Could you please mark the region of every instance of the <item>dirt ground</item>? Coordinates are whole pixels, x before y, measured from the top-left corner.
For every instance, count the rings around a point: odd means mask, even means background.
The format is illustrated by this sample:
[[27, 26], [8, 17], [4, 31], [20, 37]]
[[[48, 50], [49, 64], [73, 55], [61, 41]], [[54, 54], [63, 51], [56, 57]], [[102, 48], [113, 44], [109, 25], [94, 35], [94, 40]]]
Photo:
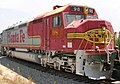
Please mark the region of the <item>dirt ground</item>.
[[28, 78], [30, 79], [25, 78], [22, 76], [16, 73], [11, 70], [0, 64], [0, 84], [35, 84], [34, 81], [33, 83], [31, 78]]

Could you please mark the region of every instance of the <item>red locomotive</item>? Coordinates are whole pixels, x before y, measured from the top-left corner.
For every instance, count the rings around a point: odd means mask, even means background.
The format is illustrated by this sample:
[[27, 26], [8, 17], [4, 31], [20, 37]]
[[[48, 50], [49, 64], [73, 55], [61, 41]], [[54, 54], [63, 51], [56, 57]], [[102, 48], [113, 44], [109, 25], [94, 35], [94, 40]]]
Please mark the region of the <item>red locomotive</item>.
[[111, 71], [111, 67], [113, 64], [113, 59], [115, 58], [114, 53], [114, 31], [110, 22], [103, 20], [98, 19], [98, 16], [94, 8], [89, 7], [85, 6], [74, 5], [68, 4], [70, 5], [61, 6], [55, 5], [53, 10], [40, 15], [33, 19], [33, 20], [15, 25], [7, 29], [2, 32], [2, 54], [4, 54], [26, 60], [38, 63], [45, 67], [48, 66], [52, 67], [59, 70], [64, 69], [65, 71], [69, 71], [76, 74], [81, 75], [87, 76], [90, 78], [94, 78], [98, 79], [105, 78], [109, 78], [110, 76]]

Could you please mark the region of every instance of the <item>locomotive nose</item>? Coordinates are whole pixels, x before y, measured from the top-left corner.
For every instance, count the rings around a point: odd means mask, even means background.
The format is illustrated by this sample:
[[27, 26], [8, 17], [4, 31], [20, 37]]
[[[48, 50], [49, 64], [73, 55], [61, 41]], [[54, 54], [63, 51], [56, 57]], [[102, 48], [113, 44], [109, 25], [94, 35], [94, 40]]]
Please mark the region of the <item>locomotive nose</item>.
[[114, 48], [114, 44], [113, 41], [114, 43], [113, 37], [114, 39], [114, 32], [112, 27], [110, 23], [106, 21], [102, 20], [88, 20], [84, 19], [86, 20], [80, 20], [74, 21], [68, 25], [66, 29], [67, 31], [67, 38], [70, 39], [78, 40], [80, 41], [79, 43], [75, 43], [75, 47], [78, 48], [76, 47], [80, 45], [81, 47], [79, 48], [84, 49], [89, 49], [94, 48], [95, 50], [97, 45], [100, 48], [98, 49], [102, 49], [106, 47], [112, 49]]
[[109, 42], [113, 37], [113, 35], [111, 31], [114, 31], [111, 29], [113, 28], [109, 26], [111, 25], [107, 23], [107, 22], [99, 20], [77, 20], [79, 21], [74, 21], [70, 24], [67, 26], [68, 30], [68, 32], [71, 31], [69, 32], [74, 31], [76, 32], [72, 33], [74, 32], [70, 33], [68, 33], [67, 36], [69, 38], [79, 38], [79, 39], [83, 38], [88, 41], [90, 42], [99, 43], [109, 43]]

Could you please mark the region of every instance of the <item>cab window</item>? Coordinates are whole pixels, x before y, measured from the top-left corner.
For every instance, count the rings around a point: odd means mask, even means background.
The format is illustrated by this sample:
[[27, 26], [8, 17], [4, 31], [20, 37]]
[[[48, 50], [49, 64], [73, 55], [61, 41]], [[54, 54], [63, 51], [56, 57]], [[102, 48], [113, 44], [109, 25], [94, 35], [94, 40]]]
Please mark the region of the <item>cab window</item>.
[[61, 15], [60, 15], [53, 17], [52, 21], [53, 19], [53, 27], [58, 27], [62, 25], [62, 20]]
[[71, 22], [76, 20], [80, 20], [84, 18], [84, 15], [82, 14], [66, 14], [64, 15], [65, 19], [65, 23], [68, 24], [72, 23]]

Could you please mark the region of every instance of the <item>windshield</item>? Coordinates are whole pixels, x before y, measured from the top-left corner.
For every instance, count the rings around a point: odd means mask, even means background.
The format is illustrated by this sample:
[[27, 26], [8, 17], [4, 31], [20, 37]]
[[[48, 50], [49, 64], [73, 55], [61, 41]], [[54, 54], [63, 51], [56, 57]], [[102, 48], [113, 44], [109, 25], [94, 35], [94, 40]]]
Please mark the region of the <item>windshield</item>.
[[83, 14], [65, 14], [65, 22], [66, 24], [70, 24], [71, 22], [75, 20], [79, 20], [85, 17], [84, 16]]

